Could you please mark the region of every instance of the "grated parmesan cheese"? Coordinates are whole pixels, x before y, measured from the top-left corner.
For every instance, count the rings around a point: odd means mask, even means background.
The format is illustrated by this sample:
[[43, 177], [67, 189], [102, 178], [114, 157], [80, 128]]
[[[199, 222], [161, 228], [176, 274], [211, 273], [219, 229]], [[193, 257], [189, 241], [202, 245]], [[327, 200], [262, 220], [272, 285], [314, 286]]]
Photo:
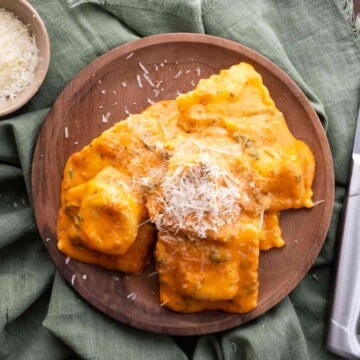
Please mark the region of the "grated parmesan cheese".
[[325, 200], [320, 200], [318, 201], [317, 201], [313, 203], [313, 207], [314, 207], [325, 202]]
[[15, 99], [20, 92], [28, 86], [32, 82], [35, 70], [39, 60], [37, 47], [34, 36], [30, 35], [28, 27], [22, 22], [12, 13], [2, 8], [0, 8], [0, 71], [0, 106], [5, 104], [7, 101]]
[[134, 300], [132, 301], [136, 300], [137, 295], [136, 294], [135, 292], [131, 292], [131, 293], [127, 295], [127, 299]]
[[131, 114], [127, 107], [128, 106], [125, 106], [124, 111], [126, 115], [130, 116]]
[[109, 119], [110, 113], [111, 112], [107, 112], [107, 113], [102, 115], [102, 121], [103, 123], [107, 123]]
[[140, 68], [142, 69], [145, 74], [149, 74], [149, 72], [145, 66], [140, 62], [138, 63]]
[[144, 73], [143, 76], [146, 81], [147, 81], [150, 86], [154, 88], [155, 86], [152, 81], [148, 75]]
[[156, 225], [159, 230], [170, 229], [176, 233], [185, 229], [189, 230], [200, 238], [206, 238], [208, 231], [213, 231], [217, 233], [221, 227], [227, 224], [231, 224], [239, 215], [241, 210], [239, 204], [240, 197], [239, 192], [239, 185], [232, 181], [230, 175], [215, 165], [211, 165], [205, 162], [189, 165], [191, 166], [178, 167], [173, 174], [166, 173], [159, 188], [155, 190], [155, 198], [158, 203], [157, 210], [151, 219]]
[[142, 84], [140, 75], [138, 75], [136, 76], [138, 87], [141, 88], [144, 86]]
[[134, 54], [132, 51], [130, 54], [126, 56], [126, 60], [130, 59]]

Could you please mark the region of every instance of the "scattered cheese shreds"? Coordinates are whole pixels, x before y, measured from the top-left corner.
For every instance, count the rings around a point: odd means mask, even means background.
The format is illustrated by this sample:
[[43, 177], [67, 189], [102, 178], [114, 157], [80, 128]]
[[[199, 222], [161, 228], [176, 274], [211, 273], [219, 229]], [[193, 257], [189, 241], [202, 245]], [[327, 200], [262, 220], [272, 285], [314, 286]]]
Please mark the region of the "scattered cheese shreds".
[[127, 299], [134, 300], [136, 299], [136, 293], [133, 292], [127, 295]]
[[124, 111], [126, 115], [130, 116], [131, 114], [127, 107], [125, 105]]
[[325, 200], [321, 200], [317, 201], [313, 203], [313, 207], [314, 207], [321, 204], [325, 202]]
[[138, 63], [140, 68], [142, 69], [145, 74], [149, 74], [149, 72], [145, 66], [140, 62]]
[[0, 106], [16, 98], [18, 94], [32, 82], [35, 70], [39, 60], [38, 51], [34, 37], [30, 35], [28, 27], [23, 23], [12, 13], [0, 7], [0, 85]]
[[151, 87], [155, 87], [155, 86], [150, 78], [147, 74], [143, 74], [144, 79], [146, 80]]
[[156, 225], [159, 230], [166, 229], [170, 229], [176, 233], [185, 229], [189, 229], [200, 238], [206, 238], [208, 231], [218, 232], [221, 227], [227, 224], [231, 224], [238, 216], [241, 210], [238, 204], [240, 198], [239, 191], [240, 185], [233, 182], [228, 174], [215, 165], [211, 165], [204, 163], [200, 163], [185, 167], [180, 167], [172, 174], [167, 173], [164, 178], [159, 188], [155, 193], [155, 199], [159, 203], [158, 210], [151, 219]]
[[138, 87], [141, 88], [144, 86], [142, 84], [140, 75], [138, 75], [136, 76]]
[[127, 60], [131, 58], [134, 54], [132, 51], [130, 54], [126, 56], [126, 58]]
[[264, 210], [262, 210], [260, 214], [259, 227], [259, 232], [262, 228], [264, 223]]
[[102, 115], [102, 121], [103, 123], [107, 123], [110, 115], [110, 112], [106, 112], [108, 113]]
[[160, 87], [163, 82], [162, 80], [158, 81], [157, 80], [155, 87], [160, 90], [162, 91], [164, 89], [160, 88]]

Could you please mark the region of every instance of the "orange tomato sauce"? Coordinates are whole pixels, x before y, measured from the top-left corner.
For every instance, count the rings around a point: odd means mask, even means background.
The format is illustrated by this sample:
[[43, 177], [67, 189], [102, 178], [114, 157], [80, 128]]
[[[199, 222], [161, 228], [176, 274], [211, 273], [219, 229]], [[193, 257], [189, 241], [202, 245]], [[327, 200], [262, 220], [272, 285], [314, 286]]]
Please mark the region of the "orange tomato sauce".
[[256, 307], [258, 299], [258, 266], [260, 252], [284, 246], [279, 219], [282, 210], [312, 206], [312, 185], [315, 173], [315, 159], [309, 147], [291, 134], [282, 113], [278, 110], [260, 76], [250, 64], [241, 63], [201, 81], [195, 89], [172, 100], [162, 101], [150, 106], [140, 114], [132, 115], [107, 130], [80, 151], [70, 156], [65, 167], [61, 190], [61, 206], [58, 219], [58, 248], [67, 255], [84, 262], [97, 264], [109, 269], [130, 273], [142, 271], [154, 255], [160, 282], [160, 304], [172, 310], [187, 313], [213, 309], [237, 313], [249, 312]]

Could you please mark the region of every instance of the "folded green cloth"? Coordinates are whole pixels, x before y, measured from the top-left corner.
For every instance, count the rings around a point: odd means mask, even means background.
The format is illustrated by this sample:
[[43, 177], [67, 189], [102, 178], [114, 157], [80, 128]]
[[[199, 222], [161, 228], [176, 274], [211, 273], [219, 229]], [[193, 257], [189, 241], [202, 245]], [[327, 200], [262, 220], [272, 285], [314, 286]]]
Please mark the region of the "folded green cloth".
[[[31, 1], [44, 20], [50, 36], [52, 53], [50, 67], [45, 83], [31, 102], [15, 114], [0, 121], [0, 359], [122, 359], [127, 360], [214, 359], [328, 359], [337, 358], [325, 350], [329, 305], [332, 297], [333, 261], [336, 257], [335, 251], [339, 215], [343, 202], [360, 91], [360, 41], [348, 20], [348, 1], [324, 0], [283, 1], [275, 0], [236, 1], [232, 0], [107, 0], [71, 1], [73, 8], [64, 0]], [[246, 45], [268, 57], [290, 75], [304, 91], [318, 113], [327, 132], [334, 159], [336, 182], [335, 208], [327, 240], [315, 265], [296, 289], [277, 306], [259, 318], [247, 324], [225, 332], [199, 337], [170, 337], [137, 330], [112, 320], [89, 305], [76, 294], [57, 273], [37, 233], [31, 205], [29, 176], [33, 150], [38, 132], [49, 108], [71, 78], [94, 59], [116, 46], [143, 36], [159, 33], [180, 31], [205, 33], [231, 39]]]

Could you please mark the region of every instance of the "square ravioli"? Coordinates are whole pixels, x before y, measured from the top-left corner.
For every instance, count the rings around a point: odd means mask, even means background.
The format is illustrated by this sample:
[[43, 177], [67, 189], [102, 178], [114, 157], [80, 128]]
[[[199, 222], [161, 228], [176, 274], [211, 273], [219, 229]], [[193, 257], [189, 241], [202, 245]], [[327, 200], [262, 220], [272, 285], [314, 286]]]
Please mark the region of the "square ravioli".
[[202, 240], [195, 241], [166, 232], [159, 232], [156, 246], [155, 259], [160, 281], [160, 301], [169, 309], [186, 313], [212, 309], [241, 313], [250, 311], [256, 307], [258, 296], [258, 290], [259, 232], [258, 221], [242, 213], [237, 222], [233, 238], [225, 243], [221, 243], [216, 241]]

